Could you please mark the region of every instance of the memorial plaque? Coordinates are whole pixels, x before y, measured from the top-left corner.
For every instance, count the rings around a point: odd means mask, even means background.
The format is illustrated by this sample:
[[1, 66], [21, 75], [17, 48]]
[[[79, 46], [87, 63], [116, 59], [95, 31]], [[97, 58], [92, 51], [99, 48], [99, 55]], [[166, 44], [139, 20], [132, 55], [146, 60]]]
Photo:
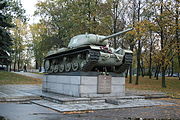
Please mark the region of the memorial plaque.
[[104, 94], [111, 93], [111, 86], [112, 76], [108, 75], [109, 76], [105, 75], [99, 75], [97, 81], [98, 82], [97, 85], [97, 93], [100, 94]]

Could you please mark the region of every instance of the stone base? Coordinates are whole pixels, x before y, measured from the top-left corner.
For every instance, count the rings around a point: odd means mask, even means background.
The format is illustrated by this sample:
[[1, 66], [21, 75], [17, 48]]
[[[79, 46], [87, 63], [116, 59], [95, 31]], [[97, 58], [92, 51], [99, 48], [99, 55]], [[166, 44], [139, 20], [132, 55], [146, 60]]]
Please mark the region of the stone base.
[[62, 94], [79, 97], [118, 97], [125, 96], [125, 78], [123, 77], [112, 77], [110, 84], [110, 89], [111, 89], [109, 93], [98, 93], [99, 85], [98, 76], [80, 76], [56, 75], [44, 75], [43, 84], [42, 89], [43, 87], [43, 91], [57, 93]]

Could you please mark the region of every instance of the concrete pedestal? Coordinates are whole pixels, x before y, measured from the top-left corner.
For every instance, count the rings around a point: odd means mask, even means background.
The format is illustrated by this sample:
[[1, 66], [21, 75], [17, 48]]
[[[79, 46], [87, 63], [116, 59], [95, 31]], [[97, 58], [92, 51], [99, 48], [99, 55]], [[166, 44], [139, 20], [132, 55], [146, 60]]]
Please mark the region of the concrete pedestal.
[[[102, 87], [104, 87], [102, 86], [107, 87], [107, 81], [106, 83], [100, 83], [101, 81], [105, 81], [103, 80], [99, 81], [99, 76], [95, 75], [94, 76], [80, 75], [65, 75], [61, 74], [59, 75], [44, 75], [43, 84], [43, 91], [56, 93], [68, 95], [72, 96], [83, 97], [117, 97], [124, 96], [125, 94], [125, 78], [123, 77], [117, 76], [113, 76], [109, 82], [108, 80], [108, 86], [110, 87], [106, 88], [105, 88], [105, 92]], [[106, 90], [107, 89], [107, 92]]]

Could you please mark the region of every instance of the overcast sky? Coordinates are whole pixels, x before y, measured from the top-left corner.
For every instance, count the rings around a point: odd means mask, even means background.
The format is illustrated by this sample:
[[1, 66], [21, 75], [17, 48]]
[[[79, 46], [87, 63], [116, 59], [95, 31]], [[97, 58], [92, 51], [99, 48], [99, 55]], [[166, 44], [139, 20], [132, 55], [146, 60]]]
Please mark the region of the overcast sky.
[[23, 7], [26, 11], [26, 16], [27, 14], [30, 19], [29, 23], [31, 24], [34, 23], [38, 22], [38, 17], [33, 17], [34, 12], [36, 9], [35, 5], [38, 1], [42, 1], [40, 0], [21, 0], [21, 2], [23, 6]]

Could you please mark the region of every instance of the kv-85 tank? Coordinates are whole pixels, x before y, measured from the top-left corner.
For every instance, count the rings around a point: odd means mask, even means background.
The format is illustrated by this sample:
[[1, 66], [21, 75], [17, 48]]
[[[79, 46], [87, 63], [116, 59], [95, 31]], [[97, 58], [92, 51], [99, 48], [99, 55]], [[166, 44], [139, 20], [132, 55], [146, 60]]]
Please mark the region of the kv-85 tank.
[[128, 29], [108, 36], [97, 35], [93, 34], [84, 34], [78, 35], [72, 38], [71, 39], [69, 44], [67, 48], [62, 48], [56, 51], [51, 51], [49, 52], [47, 57], [45, 57], [44, 67], [46, 72], [51, 73], [59, 73], [70, 72], [81, 71], [85, 72], [90, 71], [111, 72], [122, 73], [127, 69], [132, 62], [132, 51], [123, 49], [121, 48], [114, 49], [114, 48], [108, 46], [108, 39], [122, 34], [131, 30], [133, 29], [131, 28]]

